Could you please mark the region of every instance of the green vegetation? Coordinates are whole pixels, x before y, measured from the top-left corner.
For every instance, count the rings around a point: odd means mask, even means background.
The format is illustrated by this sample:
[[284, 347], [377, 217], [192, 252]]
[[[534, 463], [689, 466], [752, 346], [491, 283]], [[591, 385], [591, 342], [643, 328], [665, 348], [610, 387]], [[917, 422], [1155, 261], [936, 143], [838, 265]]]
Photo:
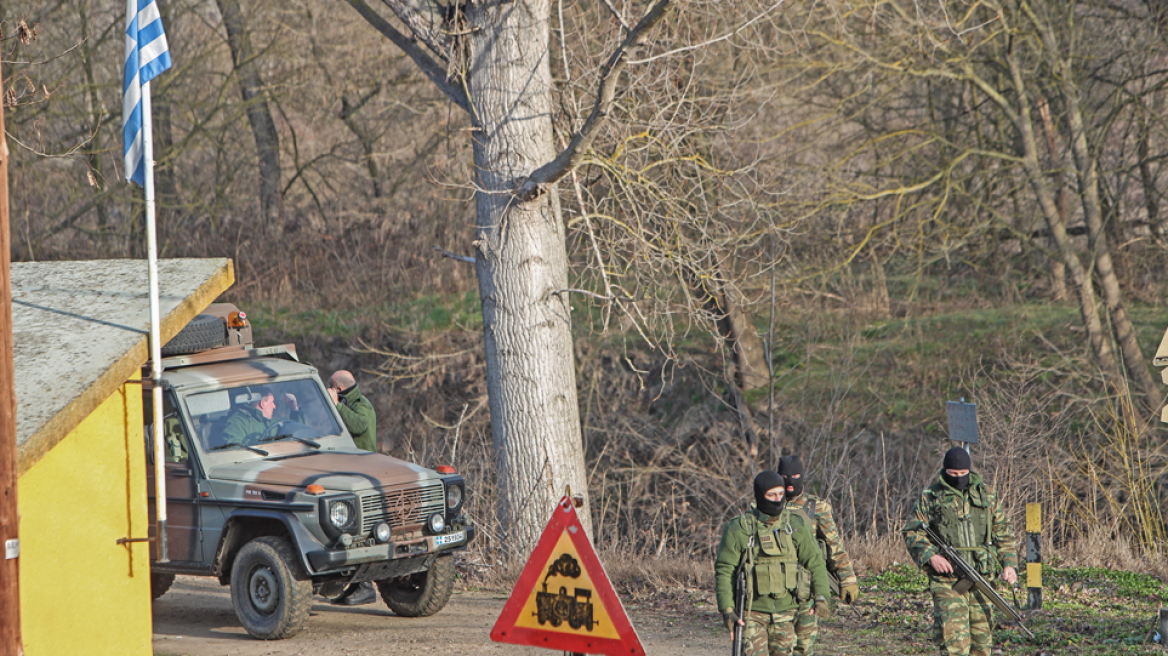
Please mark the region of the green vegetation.
[[452, 329], [479, 330], [483, 322], [477, 291], [468, 291], [460, 294], [442, 295], [428, 295], [404, 301], [360, 308], [295, 310], [287, 306], [264, 303], [248, 303], [245, 309], [256, 335], [278, 334], [293, 340], [304, 337], [352, 339], [368, 330], [381, 328], [412, 333], [434, 333]]
[[[828, 310], [788, 310], [781, 314], [774, 332], [777, 337], [772, 358], [775, 370], [777, 393], [789, 400], [809, 398], [838, 398], [840, 405], [830, 409], [839, 414], [902, 425], [921, 425], [936, 421], [942, 401], [970, 395], [974, 390], [960, 385], [975, 384], [978, 374], [1011, 365], [1004, 358], [1018, 355], [1037, 369], [1043, 369], [1046, 382], [1055, 384], [1060, 373], [1081, 368], [1077, 360], [1083, 353], [1077, 308], [1072, 304], [1057, 305], [1037, 302], [997, 307], [941, 309], [913, 317], [861, 320], [854, 313]], [[1164, 331], [1165, 318], [1162, 309], [1144, 306], [1130, 309], [1140, 342], [1150, 360]], [[748, 400], [756, 404], [765, 402], [767, 389], [749, 391]], [[809, 414], [828, 408], [804, 406], [812, 423], [823, 419]], [[760, 335], [766, 335], [767, 327], [759, 324]]]
[[[1033, 640], [1012, 624], [999, 624], [994, 633], [995, 647], [1001, 647], [1003, 656], [1028, 656], [1039, 653], [1108, 655], [1131, 654], [1161, 654], [1163, 649], [1149, 640], [1157, 624], [1157, 611], [1168, 596], [1168, 585], [1152, 576], [1099, 568], [1059, 568], [1044, 566], [1043, 609], [1025, 612], [1027, 627], [1037, 636]], [[861, 578], [862, 596], [853, 609], [839, 605], [836, 616], [827, 626], [838, 629], [822, 644], [833, 645], [833, 653], [861, 653], [872, 656], [936, 653], [931, 644], [932, 605], [926, 577], [913, 566], [899, 565], [878, 574]], [[1026, 589], [1020, 586], [1016, 592], [1019, 605], [1026, 604]], [[1012, 601], [1014, 595], [999, 583], [1002, 595]]]

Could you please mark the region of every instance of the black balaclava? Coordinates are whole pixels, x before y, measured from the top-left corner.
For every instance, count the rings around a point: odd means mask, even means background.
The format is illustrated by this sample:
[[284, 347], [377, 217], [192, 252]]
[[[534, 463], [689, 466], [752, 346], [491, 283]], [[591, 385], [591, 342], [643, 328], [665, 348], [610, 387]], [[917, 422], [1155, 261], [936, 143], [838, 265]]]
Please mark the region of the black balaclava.
[[[796, 498], [802, 494], [804, 485], [803, 478], [804, 472], [804, 468], [800, 458], [798, 455], [781, 456], [778, 468], [777, 473], [784, 477], [786, 487], [787, 485], [786, 494], [787, 498]], [[793, 478], [796, 474], [800, 478]]]
[[951, 469], [962, 470], [969, 470], [971, 467], [971, 462], [969, 454], [962, 447], [954, 447], [947, 451], [944, 458], [941, 476], [946, 483], [952, 487], [960, 491], [964, 491], [967, 487], [969, 482], [969, 473], [963, 476], [957, 477], [950, 476], [945, 470]]
[[767, 470], [758, 474], [754, 480], [753, 488], [757, 508], [763, 513], [770, 516], [777, 516], [781, 514], [785, 501], [785, 493], [783, 501], [773, 502], [767, 499], [765, 495], [771, 488], [784, 488], [784, 479], [775, 472]]

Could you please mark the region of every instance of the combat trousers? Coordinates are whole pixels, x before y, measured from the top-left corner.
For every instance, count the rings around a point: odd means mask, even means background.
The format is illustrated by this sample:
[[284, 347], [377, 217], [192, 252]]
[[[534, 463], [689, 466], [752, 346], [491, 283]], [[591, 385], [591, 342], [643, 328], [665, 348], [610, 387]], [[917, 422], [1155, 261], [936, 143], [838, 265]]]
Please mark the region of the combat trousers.
[[797, 606], [797, 616], [795, 622], [796, 643], [793, 652], [796, 656], [812, 656], [818, 632], [818, 619], [814, 612], [815, 599], [813, 598], [801, 603]]
[[952, 586], [958, 581], [953, 578], [930, 577], [930, 590], [934, 604], [934, 617], [933, 638], [942, 656], [990, 656], [992, 642], [990, 602], [974, 588], [962, 594], [954, 591]]
[[750, 611], [745, 619], [744, 642], [744, 656], [791, 656], [796, 642], [795, 629], [796, 609], [774, 613]]

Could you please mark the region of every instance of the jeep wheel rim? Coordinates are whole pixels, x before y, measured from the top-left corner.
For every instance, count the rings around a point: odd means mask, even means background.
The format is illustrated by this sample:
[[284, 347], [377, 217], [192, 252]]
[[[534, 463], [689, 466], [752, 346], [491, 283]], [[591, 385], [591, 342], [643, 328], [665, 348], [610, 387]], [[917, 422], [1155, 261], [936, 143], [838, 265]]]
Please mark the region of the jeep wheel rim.
[[270, 614], [275, 608], [279, 600], [278, 585], [274, 573], [268, 567], [259, 567], [251, 574], [249, 582], [249, 597], [252, 604], [260, 613]]

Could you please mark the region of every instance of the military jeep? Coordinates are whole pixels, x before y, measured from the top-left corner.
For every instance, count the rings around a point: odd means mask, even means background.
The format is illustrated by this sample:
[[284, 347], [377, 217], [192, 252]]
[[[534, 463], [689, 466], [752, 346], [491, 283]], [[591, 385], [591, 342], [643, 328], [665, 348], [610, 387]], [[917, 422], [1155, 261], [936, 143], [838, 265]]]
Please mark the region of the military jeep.
[[[234, 609], [244, 629], [258, 639], [279, 639], [293, 636], [306, 622], [314, 594], [332, 598], [352, 583], [374, 582], [384, 603], [396, 614], [409, 617], [429, 616], [441, 610], [449, 600], [455, 574], [452, 553], [468, 546], [476, 531], [463, 511], [466, 500], [465, 480], [447, 465], [432, 469], [356, 448], [314, 367], [299, 361], [292, 345], [255, 348], [246, 316], [230, 304], [215, 304], [194, 320], [163, 348], [164, 417], [161, 426], [165, 455], [167, 560], [160, 560], [155, 549], [150, 571], [154, 599], [166, 593], [177, 574], [215, 577], [230, 589]], [[154, 443], [149, 364], [143, 374], [151, 534], [155, 526]], [[234, 415], [258, 416], [257, 403], [270, 395], [276, 404], [262, 431], [243, 435], [232, 428]]]

